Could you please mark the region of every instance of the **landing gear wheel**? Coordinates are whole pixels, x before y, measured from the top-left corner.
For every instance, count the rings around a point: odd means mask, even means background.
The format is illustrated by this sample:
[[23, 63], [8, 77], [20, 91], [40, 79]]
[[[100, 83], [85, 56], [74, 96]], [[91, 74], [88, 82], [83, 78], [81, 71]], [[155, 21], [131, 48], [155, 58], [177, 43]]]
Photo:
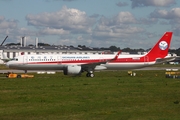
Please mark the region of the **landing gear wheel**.
[[88, 73], [87, 72], [86, 77], [89, 77], [91, 75]]
[[92, 73], [88, 73], [87, 72], [86, 77], [94, 77], [94, 74]]
[[94, 77], [94, 74], [92, 73], [91, 72], [90, 77]]
[[21, 75], [17, 75], [17, 78], [21, 78]]

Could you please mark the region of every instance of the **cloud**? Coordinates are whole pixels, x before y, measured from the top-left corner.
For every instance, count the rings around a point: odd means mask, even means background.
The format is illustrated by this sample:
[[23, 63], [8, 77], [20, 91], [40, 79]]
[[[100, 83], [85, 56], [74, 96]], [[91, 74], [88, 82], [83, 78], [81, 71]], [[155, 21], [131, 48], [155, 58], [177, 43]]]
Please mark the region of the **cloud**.
[[29, 36], [33, 36], [37, 34], [36, 33], [35, 31], [32, 31], [27, 28], [19, 28], [18, 25], [19, 22], [18, 21], [13, 19], [11, 20], [4, 18], [6, 17], [0, 16], [0, 37], [2, 37], [4, 39], [5, 36], [8, 35], [8, 38], [6, 42], [20, 42], [20, 38], [25, 35]]
[[77, 9], [70, 9], [65, 6], [59, 11], [50, 13], [43, 13], [36, 15], [30, 15], [30, 14], [26, 16], [26, 20], [28, 21], [28, 25], [38, 27], [47, 27], [57, 29], [69, 30], [74, 33], [82, 32], [87, 33], [89, 33], [92, 25], [94, 24], [95, 20], [94, 18], [90, 17], [88, 17], [84, 11], [81, 11]]
[[164, 25], [162, 26], [167, 25], [171, 25], [171, 29], [170, 27], [171, 31], [175, 32], [174, 33], [174, 36], [180, 36], [180, 24], [179, 26], [180, 22], [180, 8], [172, 8], [171, 10], [167, 10], [161, 9], [163, 10], [158, 9], [154, 10], [150, 15], [150, 19], [158, 19], [160, 20], [160, 24]]
[[126, 12], [121, 12], [116, 16], [114, 20], [118, 23], [135, 23], [136, 21], [136, 20], [133, 15], [129, 12], [124, 11]]
[[121, 11], [123, 12], [119, 12], [118, 14], [111, 18], [107, 18], [103, 16], [101, 17], [98, 24], [101, 23], [99, 24], [110, 26], [117, 26], [123, 24], [132, 24], [137, 23], [136, 19], [130, 12], [126, 11]]
[[174, 33], [175, 34], [173, 35], [180, 36], [180, 25], [177, 26], [173, 28]]
[[0, 16], [0, 33], [3, 34], [9, 34], [11, 30], [12, 31], [13, 29], [17, 29], [17, 22], [19, 21], [15, 20], [7, 20], [2, 16]]
[[134, 34], [134, 35], [140, 32], [144, 31], [143, 28], [137, 27], [132, 25], [134, 24], [138, 23], [137, 22], [133, 15], [129, 12], [123, 11], [125, 12], [120, 12], [114, 17], [109, 19], [104, 17], [100, 17], [102, 18], [98, 21], [98, 23], [95, 28], [92, 35], [95, 39], [101, 39], [106, 40], [111, 39], [112, 41], [115, 40], [115, 41], [120, 38], [123, 39], [127, 39]]
[[104, 39], [108, 40], [107, 39], [111, 38], [111, 40], [117, 40], [117, 38], [126, 39], [130, 37], [131, 37], [132, 34], [137, 34], [135, 33], [143, 32], [143, 28], [136, 27], [130, 26], [121, 26], [117, 27], [115, 26], [113, 27], [112, 25], [112, 27], [100, 25], [98, 25], [93, 34], [93, 36], [99, 38]]
[[131, 8], [140, 7], [150, 6], [163, 7], [170, 6], [174, 4], [176, 4], [175, 0], [131, 0], [132, 2], [131, 6], [133, 7]]
[[156, 18], [141, 18], [137, 20], [138, 25], [139, 24], [146, 25], [153, 25], [157, 23], [158, 23], [158, 19]]
[[179, 24], [180, 22], [180, 8], [173, 8], [169, 11], [165, 10], [157, 10], [157, 9], [149, 15], [151, 16], [149, 17], [153, 18], [157, 18], [161, 19], [170, 20], [170, 23], [175, 24]]
[[128, 6], [128, 3], [126, 2], [120, 2], [115, 4], [120, 7], [127, 6]]
[[0, 29], [4, 29], [11, 28], [9, 29], [14, 28], [18, 27], [17, 26], [17, 21], [15, 20], [7, 20], [2, 16], [0, 16]]
[[57, 35], [64, 34], [68, 34], [71, 32], [67, 31], [66, 31], [62, 29], [56, 29], [50, 28], [46, 28], [44, 29], [39, 31], [40, 34], [51, 35]]
[[159, 10], [157, 9], [149, 15], [152, 17], [157, 18], [169, 19], [180, 18], [180, 8], [173, 8], [169, 11], [165, 10]]

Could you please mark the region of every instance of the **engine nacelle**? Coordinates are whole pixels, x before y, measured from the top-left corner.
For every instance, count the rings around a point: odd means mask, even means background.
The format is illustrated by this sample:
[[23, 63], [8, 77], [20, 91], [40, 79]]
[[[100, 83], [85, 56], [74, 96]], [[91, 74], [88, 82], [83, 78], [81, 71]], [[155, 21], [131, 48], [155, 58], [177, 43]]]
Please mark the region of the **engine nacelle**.
[[63, 73], [64, 71], [64, 75], [77, 75], [81, 73], [81, 66], [73, 65], [69, 65], [71, 66], [68, 66], [64, 69]]

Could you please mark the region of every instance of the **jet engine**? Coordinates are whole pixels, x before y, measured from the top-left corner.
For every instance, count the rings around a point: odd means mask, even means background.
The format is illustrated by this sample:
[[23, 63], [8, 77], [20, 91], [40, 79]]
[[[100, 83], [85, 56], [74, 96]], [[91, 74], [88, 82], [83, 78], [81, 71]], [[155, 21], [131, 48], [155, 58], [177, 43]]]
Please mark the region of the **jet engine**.
[[77, 75], [81, 73], [81, 66], [73, 65], [69, 66], [68, 66], [64, 69], [63, 73], [64, 71], [64, 75]]

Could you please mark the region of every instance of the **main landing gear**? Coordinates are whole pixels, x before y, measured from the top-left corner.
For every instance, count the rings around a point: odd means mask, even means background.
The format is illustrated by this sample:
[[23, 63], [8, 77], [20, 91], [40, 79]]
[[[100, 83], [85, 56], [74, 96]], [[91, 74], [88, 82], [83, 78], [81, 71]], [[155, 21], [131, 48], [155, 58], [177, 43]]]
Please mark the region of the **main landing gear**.
[[87, 73], [86, 76], [86, 77], [90, 77], [93, 78], [94, 76], [93, 71], [91, 71]]
[[86, 77], [94, 77], [94, 74], [92, 73], [88, 73], [87, 72]]

